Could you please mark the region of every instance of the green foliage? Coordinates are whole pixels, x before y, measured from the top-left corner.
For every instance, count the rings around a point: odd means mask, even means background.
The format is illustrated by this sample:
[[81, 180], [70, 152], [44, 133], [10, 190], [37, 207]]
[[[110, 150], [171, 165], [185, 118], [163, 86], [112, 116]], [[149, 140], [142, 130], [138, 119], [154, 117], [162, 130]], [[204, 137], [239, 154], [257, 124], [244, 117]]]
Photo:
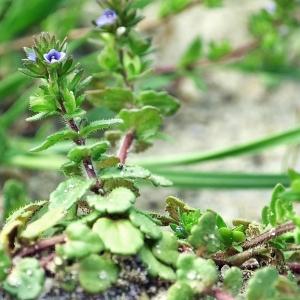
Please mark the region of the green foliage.
[[160, 227], [156, 225], [152, 219], [147, 215], [135, 209], [131, 209], [130, 212], [129, 216], [130, 220], [134, 226], [138, 227], [145, 235], [146, 238], [156, 239], [160, 239], [162, 236], [162, 231]]
[[141, 109], [130, 109], [132, 110], [125, 109], [121, 110], [118, 116], [125, 122], [120, 126], [120, 129], [126, 132], [129, 131], [133, 131], [135, 134], [138, 141], [148, 142], [152, 140], [157, 134], [161, 125], [162, 119], [158, 109], [150, 106], [146, 106]]
[[1, 245], [0, 243], [0, 282], [2, 282], [7, 276], [9, 272], [9, 270], [12, 264], [10, 257], [7, 254]]
[[216, 214], [212, 212], [205, 212], [199, 219], [198, 224], [194, 225], [191, 230], [191, 235], [187, 238], [191, 245], [199, 251], [206, 253], [213, 253], [220, 249], [220, 240], [219, 233], [217, 229], [217, 223], [216, 218], [217, 220]]
[[59, 245], [56, 247], [56, 251], [62, 258], [67, 259], [82, 258], [94, 253], [96, 254], [104, 249], [103, 243], [97, 234], [91, 231], [89, 227], [83, 224], [78, 222], [74, 222], [67, 227], [65, 232], [67, 236], [67, 241], [64, 245]]
[[34, 148], [29, 151], [33, 152], [37, 152], [45, 150], [52, 146], [53, 146], [58, 143], [66, 140], [79, 138], [78, 137], [78, 134], [70, 130], [64, 130], [55, 133], [47, 137], [46, 141], [44, 141], [41, 145]]
[[187, 68], [191, 66], [196, 63], [200, 59], [203, 54], [202, 45], [202, 40], [198, 37], [196, 37], [189, 45], [185, 52], [182, 56], [180, 62], [180, 66]]
[[11, 179], [11, 180], [6, 181], [3, 188], [3, 218], [4, 220], [8, 218], [8, 216], [21, 207], [26, 205], [28, 201], [28, 197], [27, 194], [26, 189], [23, 183], [19, 181]]
[[51, 193], [48, 208], [46, 212], [38, 219], [28, 224], [24, 231], [22, 233], [22, 237], [26, 239], [31, 239], [38, 236], [45, 231], [50, 228], [54, 226], [65, 217], [69, 210], [87, 191], [90, 187], [92, 182], [93, 181], [74, 177], [67, 180], [59, 185], [55, 191]]
[[212, 286], [216, 282], [218, 278], [218, 274], [217, 269], [213, 261], [204, 259], [200, 257], [196, 257], [195, 255], [191, 254], [183, 254], [179, 256], [177, 263], [177, 280], [185, 283], [190, 285], [194, 290], [200, 292]]
[[278, 279], [278, 273], [275, 268], [270, 267], [266, 267], [266, 268], [260, 270], [255, 273], [255, 274], [249, 281], [246, 294], [247, 294], [247, 299], [250, 300], [262, 300], [275, 299], [276, 290], [275, 286]]
[[106, 196], [101, 196], [95, 195], [87, 197], [87, 201], [91, 207], [95, 207], [95, 209], [101, 213], [116, 214], [123, 213], [127, 211], [132, 207], [135, 202], [136, 197], [134, 193], [129, 189], [122, 187], [120, 187], [115, 189]]
[[166, 264], [176, 266], [177, 261], [179, 254], [178, 249], [179, 245], [175, 235], [169, 232], [164, 231], [162, 235], [162, 237], [155, 245], [152, 250], [153, 254], [161, 261]]
[[44, 270], [40, 267], [38, 259], [33, 258], [24, 258], [18, 262], [17, 266], [14, 267], [11, 272], [3, 283], [3, 288], [19, 300], [30, 300], [35, 299], [38, 297], [42, 290], [44, 282]]
[[220, 42], [218, 43], [213, 41], [209, 43], [209, 45], [208, 58], [213, 61], [219, 60], [231, 52], [231, 47], [229, 42], [227, 41]]
[[184, 299], [188, 300], [192, 300], [194, 299], [194, 295], [193, 290], [190, 286], [190, 285], [184, 282], [177, 282], [169, 288], [168, 293], [167, 300], [180, 300]]
[[130, 105], [133, 104], [134, 100], [132, 92], [130, 90], [122, 88], [118, 88], [114, 87], [115, 88], [107, 88], [103, 90], [98, 91], [94, 93], [90, 96], [90, 100], [94, 105], [99, 106], [105, 106], [115, 112], [119, 112], [121, 109]]
[[147, 267], [147, 269], [150, 275], [154, 276], [158, 276], [166, 280], [174, 281], [176, 279], [176, 275], [174, 271], [171, 267], [167, 266], [157, 259], [153, 254], [149, 248], [145, 247], [144, 247], [140, 250], [139, 255], [139, 257], [142, 261]]
[[116, 126], [122, 124], [122, 120], [120, 119], [110, 119], [106, 120], [101, 120], [93, 122], [86, 126], [80, 130], [80, 135], [85, 137], [90, 135], [91, 134], [101, 130], [107, 129], [113, 126]]
[[143, 92], [139, 94], [137, 101], [141, 106], [151, 106], [155, 107], [160, 110], [160, 112], [164, 115], [173, 115], [178, 109], [180, 105], [179, 104], [178, 100], [164, 92], [144, 91]]
[[104, 291], [112, 285], [117, 280], [118, 276], [118, 268], [110, 259], [96, 255], [97, 254], [93, 254], [83, 259], [80, 263], [79, 270], [79, 281], [84, 290], [90, 293], [98, 293]]
[[106, 249], [116, 254], [127, 255], [136, 254], [144, 244], [142, 233], [135, 227], [131, 223], [131, 222], [125, 219], [121, 219], [117, 220], [106, 218], [101, 218], [93, 225], [93, 231], [97, 233], [103, 242]]
[[242, 272], [239, 268], [235, 267], [232, 267], [226, 271], [224, 275], [224, 288], [228, 291], [234, 296], [238, 295], [241, 290], [243, 283], [243, 276]]

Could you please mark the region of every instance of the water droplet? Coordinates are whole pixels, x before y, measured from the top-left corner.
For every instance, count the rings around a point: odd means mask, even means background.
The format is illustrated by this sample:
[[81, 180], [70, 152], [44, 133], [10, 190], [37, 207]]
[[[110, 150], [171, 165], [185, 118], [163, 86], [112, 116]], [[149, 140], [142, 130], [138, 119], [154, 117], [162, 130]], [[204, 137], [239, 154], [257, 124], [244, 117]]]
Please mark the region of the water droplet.
[[198, 275], [196, 271], [192, 270], [193, 271], [188, 272], [187, 277], [189, 280], [193, 280], [197, 279]]
[[103, 280], [107, 279], [107, 272], [105, 271], [101, 271], [101, 273], [100, 271], [98, 275], [99, 279]]

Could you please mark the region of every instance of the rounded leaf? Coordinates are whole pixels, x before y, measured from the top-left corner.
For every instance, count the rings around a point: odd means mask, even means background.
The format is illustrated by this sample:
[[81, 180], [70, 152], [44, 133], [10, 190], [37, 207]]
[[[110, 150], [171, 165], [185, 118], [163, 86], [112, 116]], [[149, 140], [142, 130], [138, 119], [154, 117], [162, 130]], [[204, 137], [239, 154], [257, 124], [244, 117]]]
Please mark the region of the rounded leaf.
[[178, 248], [178, 243], [177, 239], [173, 233], [164, 231], [162, 237], [156, 244], [153, 248], [153, 254], [160, 260], [167, 264], [173, 265], [176, 266], [176, 263], [179, 255]]
[[120, 220], [114, 220], [107, 218], [101, 218], [93, 225], [93, 231], [97, 233], [104, 243], [106, 249], [116, 254], [127, 255], [136, 254], [143, 245], [144, 244], [143, 237], [142, 233], [138, 229], [132, 225], [130, 221], [122, 219]]
[[98, 293], [104, 291], [108, 288], [117, 280], [118, 276], [118, 268], [110, 259], [106, 258], [93, 254], [81, 260], [79, 268], [79, 280], [80, 284], [84, 290], [90, 293]]
[[146, 236], [146, 237], [154, 239], [160, 239], [162, 236], [162, 232], [159, 226], [156, 225], [151, 219], [151, 218], [144, 214], [137, 211], [138, 210], [132, 209], [130, 213], [129, 217], [133, 225], [134, 225], [140, 229]]
[[36, 299], [42, 291], [44, 283], [44, 270], [40, 266], [39, 262], [34, 258], [24, 258], [18, 262], [6, 279], [3, 283], [3, 288], [10, 294], [16, 297], [16, 299], [23, 300], [29, 300]]
[[130, 190], [126, 188], [122, 187], [120, 187], [115, 189], [107, 195], [105, 196], [94, 195], [87, 198], [87, 200], [90, 206], [95, 207], [95, 209], [102, 213], [116, 214], [123, 213], [130, 209], [135, 202], [136, 197], [134, 193]]

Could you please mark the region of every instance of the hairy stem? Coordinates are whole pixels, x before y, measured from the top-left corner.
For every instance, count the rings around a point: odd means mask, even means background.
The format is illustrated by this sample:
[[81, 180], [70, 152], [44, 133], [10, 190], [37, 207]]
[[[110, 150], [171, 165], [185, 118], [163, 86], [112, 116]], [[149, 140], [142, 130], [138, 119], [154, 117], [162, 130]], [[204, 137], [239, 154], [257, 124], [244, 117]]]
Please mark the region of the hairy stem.
[[[90, 156], [87, 156], [83, 161], [83, 165], [85, 170], [88, 177], [96, 180], [96, 182], [94, 187], [92, 187], [92, 191], [98, 194], [101, 193], [100, 189], [101, 189], [103, 185], [99, 178], [98, 177], [93, 164], [92, 160]], [[69, 119], [65, 119], [66, 122], [70, 129], [76, 132], [77, 133], [79, 133], [79, 128], [73, 118]], [[74, 140], [74, 143], [79, 146], [82, 146], [86, 144], [86, 140], [83, 138], [79, 138]], [[61, 108], [63, 118], [66, 113], [66, 109], [62, 100], [59, 101]]]
[[283, 234], [294, 230], [295, 226], [293, 222], [287, 222], [287, 223], [280, 225], [279, 226], [257, 236], [250, 240], [243, 243], [242, 246], [244, 250], [250, 249], [267, 242]]
[[134, 133], [131, 131], [127, 133], [123, 139], [121, 146], [119, 150], [118, 156], [120, 160], [121, 165], [123, 165], [127, 162], [126, 161], [130, 147], [131, 147], [134, 140]]
[[37, 241], [34, 245], [22, 248], [19, 252], [17, 252], [14, 256], [22, 257], [27, 256], [31, 256], [37, 253], [46, 249], [54, 247], [55, 245], [64, 243], [66, 238], [64, 234], [59, 235], [55, 236], [54, 236], [50, 238], [44, 239]]

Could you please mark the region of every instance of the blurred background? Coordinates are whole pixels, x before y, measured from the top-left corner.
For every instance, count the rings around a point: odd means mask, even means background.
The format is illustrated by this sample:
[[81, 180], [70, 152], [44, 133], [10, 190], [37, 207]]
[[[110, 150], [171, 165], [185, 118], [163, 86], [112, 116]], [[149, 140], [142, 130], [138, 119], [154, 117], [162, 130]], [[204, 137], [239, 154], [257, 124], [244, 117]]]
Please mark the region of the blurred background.
[[[139, 206], [162, 211], [166, 195], [175, 195], [197, 208], [217, 210], [227, 220], [234, 218], [260, 219], [260, 210], [270, 200], [272, 188], [279, 182], [289, 185], [287, 173], [288, 168], [300, 169], [299, 158], [300, 132], [299, 124], [300, 114], [300, 63], [300, 1], [242, 0], [185, 1], [161, 0], [151, 1], [143, 0], [138, 2], [145, 19], [139, 24], [139, 28], [145, 35], [153, 37], [154, 51], [151, 55], [155, 65], [153, 73], [141, 83], [141, 87], [167, 90], [179, 99], [182, 105], [178, 113], [167, 120], [163, 129], [165, 135], [143, 154], [130, 154], [129, 162], [138, 163], [172, 180], [175, 185], [171, 188], [142, 187]], [[101, 44], [93, 36], [91, 22], [101, 14], [101, 10], [94, 0], [28, 0], [25, 5], [24, 0], [0, 0], [0, 178], [2, 203], [6, 193], [18, 190], [18, 196], [26, 191], [31, 199], [46, 199], [62, 177], [58, 168], [63, 159], [63, 149], [56, 149], [34, 156], [26, 151], [63, 124], [51, 120], [29, 124], [25, 119], [31, 114], [28, 110], [28, 99], [35, 87], [33, 81], [18, 72], [23, 54], [22, 47], [32, 45], [34, 35], [46, 30], [62, 38], [67, 34], [70, 42], [69, 50], [83, 66], [87, 73], [98, 74], [97, 57], [101, 50]], [[91, 108], [90, 117], [108, 114], [104, 109]], [[183, 61], [188, 56], [190, 60], [189, 67], [183, 67]]]

